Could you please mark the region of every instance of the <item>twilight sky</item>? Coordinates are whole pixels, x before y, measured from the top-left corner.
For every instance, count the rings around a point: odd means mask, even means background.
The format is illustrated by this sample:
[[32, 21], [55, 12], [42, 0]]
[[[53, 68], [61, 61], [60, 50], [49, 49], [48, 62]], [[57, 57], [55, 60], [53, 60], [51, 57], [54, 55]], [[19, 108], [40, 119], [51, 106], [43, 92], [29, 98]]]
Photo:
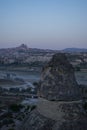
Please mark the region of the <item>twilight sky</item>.
[[18, 46], [23, 43], [28, 45], [28, 47], [40, 48], [49, 49], [62, 49], [72, 47], [87, 48], [87, 0], [0, 0], [0, 48], [13, 47], [14, 47]]

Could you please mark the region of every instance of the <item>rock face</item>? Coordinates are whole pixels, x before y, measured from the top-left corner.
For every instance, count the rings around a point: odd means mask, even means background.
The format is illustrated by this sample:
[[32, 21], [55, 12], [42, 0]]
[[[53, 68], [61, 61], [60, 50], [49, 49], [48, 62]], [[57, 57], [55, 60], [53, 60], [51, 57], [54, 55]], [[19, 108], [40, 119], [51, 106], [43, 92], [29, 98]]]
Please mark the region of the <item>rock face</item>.
[[[39, 98], [39, 103], [37, 104], [37, 108], [33, 111], [31, 112], [27, 118], [28, 119], [24, 121], [22, 127], [19, 129], [24, 130], [87, 130], [87, 114], [84, 109], [83, 106], [79, 90], [79, 87], [75, 79], [74, 72], [72, 65], [70, 65], [65, 55], [63, 54], [57, 53], [59, 54], [54, 55], [51, 61], [43, 68], [41, 80], [41, 85], [39, 89], [39, 96], [40, 94], [41, 98]], [[51, 101], [52, 100], [54, 101]]]
[[35, 110], [32, 112], [31, 113], [28, 119], [23, 125], [20, 129], [21, 130], [52, 130], [52, 128], [55, 123], [55, 121], [51, 119], [47, 118], [42, 115], [36, 110]]
[[76, 81], [75, 78], [74, 74], [74, 70], [72, 66], [67, 59], [65, 55], [61, 53], [58, 53], [54, 55], [52, 59], [43, 69], [41, 79], [41, 86], [39, 92], [39, 94], [40, 96], [49, 100], [75, 100], [80, 98], [79, 86], [78, 86]]

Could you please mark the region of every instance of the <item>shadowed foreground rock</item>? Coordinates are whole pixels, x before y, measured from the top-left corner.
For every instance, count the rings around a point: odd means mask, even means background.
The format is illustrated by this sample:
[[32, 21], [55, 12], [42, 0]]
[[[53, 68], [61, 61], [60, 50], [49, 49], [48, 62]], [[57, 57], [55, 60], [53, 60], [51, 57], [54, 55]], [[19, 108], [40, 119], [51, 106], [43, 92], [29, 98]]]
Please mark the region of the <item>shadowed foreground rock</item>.
[[39, 102], [36, 109], [30, 113], [28, 118], [24, 123], [23, 121], [23, 126], [20, 128], [23, 130], [87, 130], [87, 115], [84, 109], [83, 110], [83, 106], [80, 94], [79, 87], [75, 79], [74, 72], [72, 65], [70, 65], [65, 55], [60, 53], [56, 54], [55, 54], [50, 62], [43, 68], [41, 80], [41, 85], [39, 89], [39, 94], [41, 97], [40, 99], [39, 97]]

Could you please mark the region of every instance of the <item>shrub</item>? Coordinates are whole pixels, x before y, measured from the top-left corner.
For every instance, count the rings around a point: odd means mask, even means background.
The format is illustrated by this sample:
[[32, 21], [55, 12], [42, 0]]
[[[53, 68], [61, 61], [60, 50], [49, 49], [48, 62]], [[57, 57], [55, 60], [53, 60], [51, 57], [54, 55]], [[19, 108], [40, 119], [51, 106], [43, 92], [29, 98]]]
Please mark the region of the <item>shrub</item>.
[[84, 103], [83, 107], [86, 111], [87, 109], [87, 101], [86, 103]]
[[9, 108], [14, 112], [19, 112], [22, 107], [23, 109], [23, 106], [19, 104], [20, 105], [14, 104], [12, 104]]
[[31, 107], [31, 111], [35, 109], [37, 107], [34, 105], [32, 106]]

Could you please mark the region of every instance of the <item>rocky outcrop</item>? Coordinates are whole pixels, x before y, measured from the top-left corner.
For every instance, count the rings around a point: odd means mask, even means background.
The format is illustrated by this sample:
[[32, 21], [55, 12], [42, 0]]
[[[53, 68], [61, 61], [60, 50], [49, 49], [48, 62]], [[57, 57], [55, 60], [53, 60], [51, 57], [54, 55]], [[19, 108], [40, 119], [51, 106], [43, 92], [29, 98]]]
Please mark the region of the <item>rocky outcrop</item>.
[[74, 74], [74, 70], [72, 66], [69, 62], [66, 57], [63, 53], [58, 53], [56, 54], [55, 54], [50, 62], [43, 68], [41, 78], [41, 86], [39, 92], [39, 94], [40, 96], [49, 100], [73, 100], [80, 99], [80, 97], [79, 86], [78, 86], [76, 81], [75, 78]]
[[82, 102], [80, 101], [69, 101], [71, 102], [64, 101], [66, 102], [61, 101], [55, 102], [40, 98], [39, 100], [39, 104], [37, 105], [37, 109], [36, 109], [30, 113], [29, 117], [25, 123], [23, 123], [23, 127], [22, 125], [21, 130], [87, 130], [87, 116], [83, 109], [82, 104]]
[[24, 122], [23, 123], [23, 127], [22, 125], [21, 130], [87, 130], [87, 115], [83, 107], [83, 105], [80, 94], [79, 87], [75, 79], [73, 67], [70, 65], [65, 55], [63, 54], [57, 53], [59, 54], [54, 55], [51, 61], [43, 68], [41, 80], [41, 85], [39, 89], [39, 96], [40, 94], [41, 98], [39, 98], [39, 101], [35, 110], [30, 113], [28, 119]]

